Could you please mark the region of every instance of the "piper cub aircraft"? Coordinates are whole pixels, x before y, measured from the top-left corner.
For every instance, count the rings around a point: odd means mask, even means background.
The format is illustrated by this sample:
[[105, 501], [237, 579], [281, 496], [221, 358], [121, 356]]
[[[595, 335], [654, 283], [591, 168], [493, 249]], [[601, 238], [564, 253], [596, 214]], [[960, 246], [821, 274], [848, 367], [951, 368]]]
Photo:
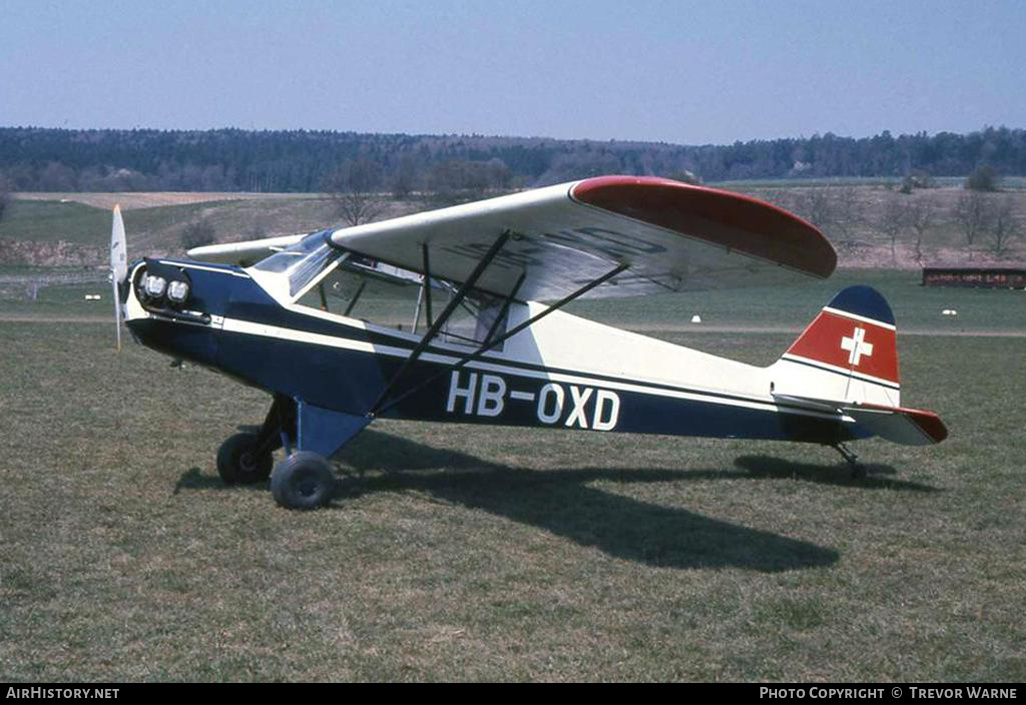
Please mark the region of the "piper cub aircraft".
[[[779, 208], [742, 195], [650, 177], [608, 176], [577, 181], [373, 223], [300, 235], [194, 248], [186, 260], [147, 258], [127, 266], [123, 222], [115, 209], [112, 241], [112, 272], [119, 332], [122, 316], [136, 341], [176, 359], [187, 359], [269, 392], [274, 399], [259, 431], [228, 437], [217, 454], [217, 470], [226, 483], [269, 482], [275, 501], [286, 507], [310, 510], [331, 500], [336, 479], [328, 459], [377, 418], [524, 426], [563, 430], [798, 441], [835, 446], [859, 474], [860, 468], [845, 442], [875, 436], [911, 446], [941, 442], [948, 432], [936, 413], [901, 407], [894, 315], [884, 298], [872, 288], [854, 285], [836, 295], [775, 364], [751, 366], [579, 318], [561, 310], [570, 302], [587, 297], [614, 298], [773, 283], [799, 277], [826, 278], [835, 270], [836, 252], [816, 227]], [[408, 291], [410, 307], [398, 324], [392, 304], [402, 299], [380, 292]], [[272, 469], [274, 452], [284, 446], [284, 458]]]

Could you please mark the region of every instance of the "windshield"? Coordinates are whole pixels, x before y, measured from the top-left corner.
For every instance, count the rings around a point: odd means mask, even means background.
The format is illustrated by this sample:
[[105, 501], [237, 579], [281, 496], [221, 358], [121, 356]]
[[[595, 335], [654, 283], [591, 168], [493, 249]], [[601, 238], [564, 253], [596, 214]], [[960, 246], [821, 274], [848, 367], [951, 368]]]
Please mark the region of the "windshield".
[[329, 244], [330, 229], [310, 234], [294, 245], [263, 260], [255, 265], [253, 269], [284, 275], [288, 280], [289, 285], [288, 289], [290, 297], [297, 297], [315, 277], [323, 272], [329, 267], [333, 268], [343, 253]]

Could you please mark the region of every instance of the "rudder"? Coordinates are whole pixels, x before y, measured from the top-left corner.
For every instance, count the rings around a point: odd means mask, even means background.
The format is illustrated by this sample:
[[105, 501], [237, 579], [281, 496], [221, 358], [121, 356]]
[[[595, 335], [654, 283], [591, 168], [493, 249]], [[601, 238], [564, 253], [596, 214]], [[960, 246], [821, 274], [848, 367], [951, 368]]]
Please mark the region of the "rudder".
[[835, 295], [772, 368], [775, 393], [831, 401], [881, 404], [897, 408], [900, 404], [900, 383], [896, 342], [896, 327], [893, 312], [883, 296], [873, 288], [866, 286], [851, 286]]

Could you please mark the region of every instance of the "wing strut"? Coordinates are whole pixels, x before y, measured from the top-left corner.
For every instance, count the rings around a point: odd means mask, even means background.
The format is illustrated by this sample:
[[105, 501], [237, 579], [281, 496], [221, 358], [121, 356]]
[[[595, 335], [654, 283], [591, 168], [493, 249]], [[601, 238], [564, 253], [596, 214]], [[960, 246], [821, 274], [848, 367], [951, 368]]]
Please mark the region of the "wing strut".
[[342, 316], [349, 316], [351, 312], [360, 298], [365, 288], [367, 283], [366, 279], [363, 279], [360, 284], [349, 303]]
[[[512, 234], [511, 230], [505, 230], [496, 240], [475, 267], [468, 278], [460, 287], [436, 320], [432, 323], [426, 333], [383, 390], [368, 412], [369, 417], [377, 415], [379, 408], [410, 366], [415, 362], [448, 321], [450, 317], [474, 287], [478, 280], [505, 244]], [[425, 272], [425, 287], [429, 289], [429, 272]]]
[[[483, 354], [550, 314], [556, 311], [629, 268], [629, 264], [621, 264], [602, 276], [592, 281], [555, 303], [494, 339], [486, 342], [475, 351], [463, 356], [423, 382], [400, 395], [371, 414], [378, 415], [387, 411], [402, 401], [426, 387], [447, 373], [461, 368], [468, 363], [481, 358]], [[512, 301], [512, 295], [504, 302], [503, 316]], [[408, 362], [414, 357], [411, 355]]]
[[431, 277], [430, 272], [430, 263], [427, 243], [423, 243], [422, 247], [424, 275], [424, 294], [425, 302], [426, 322], [430, 329], [432, 325]]

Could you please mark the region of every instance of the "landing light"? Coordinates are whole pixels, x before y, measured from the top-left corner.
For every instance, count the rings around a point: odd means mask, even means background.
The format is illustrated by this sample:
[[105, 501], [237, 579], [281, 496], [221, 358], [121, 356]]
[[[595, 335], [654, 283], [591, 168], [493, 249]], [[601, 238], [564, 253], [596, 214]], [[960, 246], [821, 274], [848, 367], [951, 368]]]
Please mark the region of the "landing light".
[[152, 298], [159, 298], [163, 296], [167, 285], [166, 281], [163, 277], [152, 275], [148, 275], [143, 282], [143, 287], [146, 294]]
[[168, 297], [172, 302], [180, 304], [185, 302], [189, 295], [189, 286], [187, 282], [176, 280], [171, 282], [168, 288]]

